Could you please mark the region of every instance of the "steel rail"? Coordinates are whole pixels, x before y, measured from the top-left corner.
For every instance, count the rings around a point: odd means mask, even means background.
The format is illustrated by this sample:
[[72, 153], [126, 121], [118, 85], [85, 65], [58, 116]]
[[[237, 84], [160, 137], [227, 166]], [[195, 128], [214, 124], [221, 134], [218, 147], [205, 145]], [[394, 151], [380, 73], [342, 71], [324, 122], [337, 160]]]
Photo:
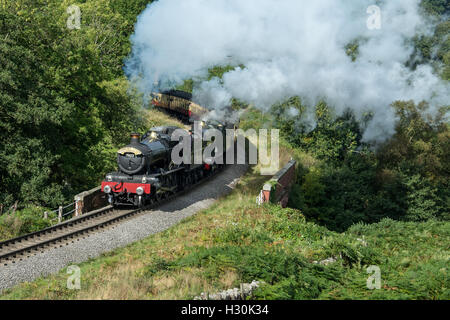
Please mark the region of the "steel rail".
[[211, 179], [227, 167], [224, 166], [216, 170], [216, 172], [201, 179], [194, 184], [178, 192], [170, 194], [166, 193], [164, 197], [142, 208], [129, 210], [116, 209], [111, 206], [106, 207], [63, 222], [39, 231], [23, 235], [15, 238], [0, 242], [0, 264], [6, 265], [28, 257], [39, 252], [42, 252], [49, 247], [61, 247], [65, 244], [67, 245], [72, 242], [87, 234], [104, 229], [112, 225], [133, 217], [139, 214], [155, 208], [179, 196], [189, 192], [201, 184]]

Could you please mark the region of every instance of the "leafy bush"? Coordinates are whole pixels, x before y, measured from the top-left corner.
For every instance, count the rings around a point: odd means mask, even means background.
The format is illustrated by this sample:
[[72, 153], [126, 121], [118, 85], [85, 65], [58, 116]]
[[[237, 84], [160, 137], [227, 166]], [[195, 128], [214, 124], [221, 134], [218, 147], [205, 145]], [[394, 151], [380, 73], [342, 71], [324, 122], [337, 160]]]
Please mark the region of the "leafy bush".
[[450, 5], [448, 1], [444, 0], [421, 0], [421, 5], [428, 13], [436, 15], [446, 15], [450, 14]]
[[0, 217], [0, 240], [4, 240], [19, 236], [24, 234], [33, 232], [38, 231], [47, 227], [51, 226], [51, 222], [43, 218], [43, 213], [42, 208], [38, 207], [27, 207], [22, 210], [18, 210], [13, 214], [5, 214]]
[[[371, 223], [377, 222], [386, 217], [399, 220], [414, 221], [423, 221], [434, 218], [449, 219], [448, 203], [449, 191], [448, 160], [450, 156], [448, 125], [444, 121], [445, 108], [433, 118], [425, 116], [429, 106], [425, 103], [416, 105], [412, 102], [397, 102], [392, 105], [399, 118], [394, 136], [376, 149], [371, 149], [354, 138], [350, 144], [341, 139], [339, 148], [335, 149], [336, 137], [342, 136], [342, 127], [330, 126], [329, 111], [324, 110], [324, 106], [320, 105], [317, 112], [323, 115], [313, 133], [299, 135], [296, 141], [307, 141], [307, 144], [301, 143], [295, 147], [306, 148], [310, 145], [315, 147], [311, 152], [322, 161], [306, 168], [300, 161], [295, 183], [290, 192], [289, 206], [300, 209], [306, 217], [333, 230], [342, 231], [359, 222]], [[360, 135], [359, 125], [346, 127], [356, 137]]]

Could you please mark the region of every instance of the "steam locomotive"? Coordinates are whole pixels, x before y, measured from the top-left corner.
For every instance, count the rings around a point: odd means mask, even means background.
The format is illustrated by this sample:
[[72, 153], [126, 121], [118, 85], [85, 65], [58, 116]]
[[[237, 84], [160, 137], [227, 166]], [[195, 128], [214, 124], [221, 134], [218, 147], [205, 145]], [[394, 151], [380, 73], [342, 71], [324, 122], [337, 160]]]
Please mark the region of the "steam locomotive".
[[[117, 154], [118, 171], [107, 174], [101, 186], [101, 191], [108, 195], [108, 201], [113, 205], [130, 205], [140, 207], [165, 198], [194, 184], [204, 177], [221, 168], [224, 164], [218, 164], [213, 161], [204, 161], [200, 164], [182, 164], [176, 165], [171, 159], [172, 150], [179, 142], [170, 140], [174, 130], [185, 130], [175, 126], [152, 127], [141, 139], [140, 134], [132, 133], [130, 144], [120, 149]], [[234, 128], [233, 124], [210, 123], [201, 122], [205, 125], [202, 130], [213, 128], [221, 131], [225, 135], [226, 128]], [[185, 133], [191, 136], [195, 133], [193, 129]], [[202, 142], [202, 151], [209, 143]], [[216, 159], [221, 156], [225, 156], [225, 147], [223, 155], [214, 155]], [[191, 147], [192, 154], [195, 148]]]

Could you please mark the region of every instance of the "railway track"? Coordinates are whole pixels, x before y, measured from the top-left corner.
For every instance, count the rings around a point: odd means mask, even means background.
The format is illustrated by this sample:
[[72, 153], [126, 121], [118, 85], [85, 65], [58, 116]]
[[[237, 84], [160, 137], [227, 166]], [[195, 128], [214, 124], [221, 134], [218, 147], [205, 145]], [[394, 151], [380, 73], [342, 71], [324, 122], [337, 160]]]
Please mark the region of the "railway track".
[[[170, 194], [166, 194], [160, 199], [142, 208], [136, 209], [116, 209], [111, 206], [106, 207], [69, 220], [42, 230], [5, 241], [0, 242], [0, 265], [7, 265], [27, 258], [33, 255], [52, 248], [56, 248], [73, 243], [89, 235], [89, 234], [103, 230], [123, 221], [134, 217], [147, 211], [163, 204], [182, 194], [188, 192], [197, 186], [217, 175], [217, 173], [200, 180], [190, 187], [176, 193]], [[222, 168], [217, 171], [222, 171]]]

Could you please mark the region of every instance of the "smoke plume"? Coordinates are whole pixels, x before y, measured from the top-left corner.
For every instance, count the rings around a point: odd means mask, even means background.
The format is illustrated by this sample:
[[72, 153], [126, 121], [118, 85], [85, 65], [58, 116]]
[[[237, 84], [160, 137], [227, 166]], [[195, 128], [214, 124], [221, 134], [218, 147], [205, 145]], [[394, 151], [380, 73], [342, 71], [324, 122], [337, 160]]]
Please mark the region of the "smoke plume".
[[[126, 63], [126, 73], [142, 92], [150, 93], [158, 82], [158, 89], [168, 89], [190, 78], [198, 81], [193, 93], [196, 101], [211, 108], [221, 109], [230, 104], [231, 96], [266, 111], [273, 105], [297, 94], [312, 109], [319, 100], [325, 100], [337, 110], [338, 114], [349, 108], [360, 118], [366, 111], [372, 111], [374, 116], [365, 132], [364, 139], [370, 141], [381, 141], [393, 133], [396, 118], [390, 105], [393, 101], [400, 100], [428, 101], [432, 107], [431, 112], [450, 101], [450, 88], [433, 71], [430, 65], [419, 65], [414, 71], [404, 66], [413, 53], [413, 45], [410, 39], [417, 34], [428, 34], [431, 29], [420, 14], [419, 6], [420, 0], [400, 0], [386, 1], [364, 0], [353, 1], [339, 0], [281, 0], [160, 0], [149, 5], [139, 17], [132, 38], [132, 53]], [[222, 80], [215, 78], [206, 81], [209, 67], [231, 65], [237, 68], [224, 74]], [[368, 28], [368, 20], [373, 18], [368, 8], [376, 3], [381, 10], [380, 29]], [[346, 46], [353, 41], [359, 42], [357, 58], [353, 62], [346, 51]]]

